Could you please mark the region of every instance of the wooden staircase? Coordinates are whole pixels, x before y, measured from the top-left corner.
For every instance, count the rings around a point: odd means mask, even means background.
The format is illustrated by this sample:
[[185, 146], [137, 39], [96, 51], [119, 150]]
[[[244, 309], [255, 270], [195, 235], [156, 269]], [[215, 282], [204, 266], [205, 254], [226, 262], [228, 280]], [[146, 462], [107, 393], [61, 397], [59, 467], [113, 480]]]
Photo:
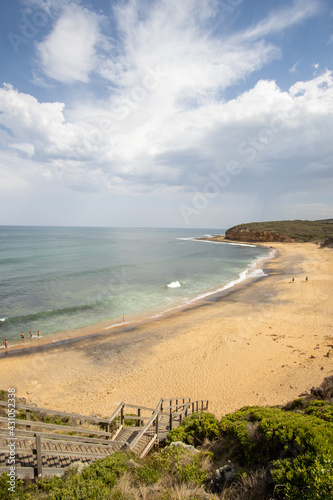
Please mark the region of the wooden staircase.
[[[15, 418], [14, 428], [9, 426], [9, 421], [13, 421], [7, 416], [0, 416], [0, 473], [10, 471], [10, 465], [14, 464], [16, 477], [35, 477], [50, 476], [63, 473], [69, 466], [81, 463], [88, 465], [99, 459], [104, 458], [120, 450], [130, 450], [143, 457], [155, 446], [164, 441], [169, 431], [180, 424], [186, 416], [194, 412], [208, 410], [208, 401], [193, 401], [189, 398], [175, 398], [173, 399], [161, 399], [155, 409], [122, 402], [108, 419], [77, 414], [60, 412], [22, 404], [16, 404], [16, 411], [25, 412], [26, 419]], [[53, 424], [32, 420], [34, 413], [41, 415], [64, 417], [71, 422], [67, 425]], [[7, 407], [7, 402], [0, 401], [0, 407]], [[12, 457], [16, 462], [11, 462]]]

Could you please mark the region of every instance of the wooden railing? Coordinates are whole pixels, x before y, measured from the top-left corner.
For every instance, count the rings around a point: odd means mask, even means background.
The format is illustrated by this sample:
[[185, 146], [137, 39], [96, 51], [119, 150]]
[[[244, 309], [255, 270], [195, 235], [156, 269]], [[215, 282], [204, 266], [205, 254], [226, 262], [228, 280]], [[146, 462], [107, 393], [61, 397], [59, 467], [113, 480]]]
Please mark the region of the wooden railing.
[[[24, 404], [16, 404], [16, 410], [25, 410], [26, 419], [15, 419], [15, 453], [17, 457], [16, 474], [20, 477], [28, 476], [33, 477], [63, 473], [66, 467], [78, 460], [88, 463], [107, 456], [119, 450], [131, 449], [141, 456], [145, 456], [155, 443], [159, 443], [164, 440], [171, 429], [181, 424], [184, 418], [192, 412], [208, 410], [208, 401], [204, 400], [192, 402], [190, 398], [173, 398], [171, 399], [161, 399], [155, 408], [128, 404], [123, 402], [119, 405], [109, 418], [93, 417], [74, 413], [60, 412], [56, 410], [50, 410]], [[0, 420], [0, 473], [8, 470], [8, 465], [3, 463], [8, 452], [8, 445], [11, 439], [8, 435], [8, 417], [2, 416]], [[71, 425], [62, 425], [32, 420], [32, 412], [71, 419]], [[0, 401], [0, 407], [7, 407], [7, 402]], [[104, 432], [95, 426], [104, 427]], [[51, 462], [57, 465], [51, 466]]]

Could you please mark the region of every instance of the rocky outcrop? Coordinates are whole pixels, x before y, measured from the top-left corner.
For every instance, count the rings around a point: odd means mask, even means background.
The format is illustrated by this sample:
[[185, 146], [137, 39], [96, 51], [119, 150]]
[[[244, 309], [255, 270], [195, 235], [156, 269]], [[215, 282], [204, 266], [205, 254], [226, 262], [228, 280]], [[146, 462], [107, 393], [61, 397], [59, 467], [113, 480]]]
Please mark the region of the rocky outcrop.
[[295, 241], [287, 236], [283, 235], [276, 232], [264, 231], [258, 231], [254, 230], [244, 229], [231, 228], [226, 231], [225, 235], [225, 239], [228, 240], [238, 241], [245, 242], [292, 242]]

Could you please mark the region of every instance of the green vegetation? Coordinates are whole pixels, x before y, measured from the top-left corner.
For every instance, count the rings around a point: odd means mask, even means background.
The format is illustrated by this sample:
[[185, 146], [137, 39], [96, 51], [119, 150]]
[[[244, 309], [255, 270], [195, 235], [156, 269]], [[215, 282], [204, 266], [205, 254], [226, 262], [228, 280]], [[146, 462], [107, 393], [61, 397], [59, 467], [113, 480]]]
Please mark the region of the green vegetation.
[[242, 230], [263, 232], [267, 231], [271, 233], [277, 233], [282, 236], [286, 236], [298, 242], [308, 242], [312, 241], [317, 242], [323, 242], [333, 236], [333, 219], [329, 219], [325, 220], [314, 221], [300, 220], [271, 221], [263, 222], [256, 222], [237, 225], [227, 230], [230, 231], [240, 231]]
[[[207, 467], [209, 460], [209, 454], [192, 449], [175, 446], [171, 446], [142, 460], [132, 452], [118, 452], [104, 459], [95, 462], [80, 473], [77, 469], [68, 469], [63, 477], [44, 478], [37, 481], [16, 481], [15, 494], [8, 492], [7, 478], [4, 473], [0, 478], [0, 495], [3, 500], [14, 498], [20, 500], [84, 500], [88, 499], [101, 500], [129, 500], [143, 498], [169, 499], [174, 498], [170, 492], [185, 488], [195, 495], [187, 498], [205, 498], [196, 496], [197, 492], [205, 493], [201, 485], [209, 479], [209, 471]], [[144, 492], [146, 496], [142, 497], [140, 492]]]
[[245, 500], [252, 499], [261, 500], [276, 499], [299, 500], [333, 499], [333, 377], [327, 377], [319, 388], [311, 389], [311, 394], [297, 399], [282, 407], [245, 407], [231, 414], [225, 415], [219, 420], [209, 413], [195, 413], [186, 418], [183, 424], [170, 432], [165, 447], [143, 459], [130, 452], [118, 452], [87, 467], [82, 464], [68, 470], [63, 477], [44, 478], [38, 481], [26, 480], [16, 480], [16, 494], [9, 493], [5, 475], [0, 476], [0, 498], [22, 500], [52, 500], [109, 499], [124, 500], [149, 499], [154, 500], [201, 499]]
[[167, 437], [166, 444], [170, 444], [172, 442], [180, 441], [195, 446], [201, 446], [205, 440], [215, 441], [219, 435], [220, 429], [219, 421], [215, 418], [213, 414], [207, 413], [194, 413], [186, 418], [182, 425], [172, 430]]

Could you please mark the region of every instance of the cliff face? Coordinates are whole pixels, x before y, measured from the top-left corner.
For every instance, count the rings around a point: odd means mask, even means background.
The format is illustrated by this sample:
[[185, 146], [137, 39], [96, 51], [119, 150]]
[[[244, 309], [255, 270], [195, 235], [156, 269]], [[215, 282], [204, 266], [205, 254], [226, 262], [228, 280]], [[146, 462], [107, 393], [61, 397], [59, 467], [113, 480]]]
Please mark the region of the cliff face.
[[244, 229], [231, 228], [226, 231], [225, 235], [225, 239], [230, 240], [246, 242], [290, 242], [295, 241], [288, 237], [275, 232], [265, 231], [258, 231], [254, 230]]

